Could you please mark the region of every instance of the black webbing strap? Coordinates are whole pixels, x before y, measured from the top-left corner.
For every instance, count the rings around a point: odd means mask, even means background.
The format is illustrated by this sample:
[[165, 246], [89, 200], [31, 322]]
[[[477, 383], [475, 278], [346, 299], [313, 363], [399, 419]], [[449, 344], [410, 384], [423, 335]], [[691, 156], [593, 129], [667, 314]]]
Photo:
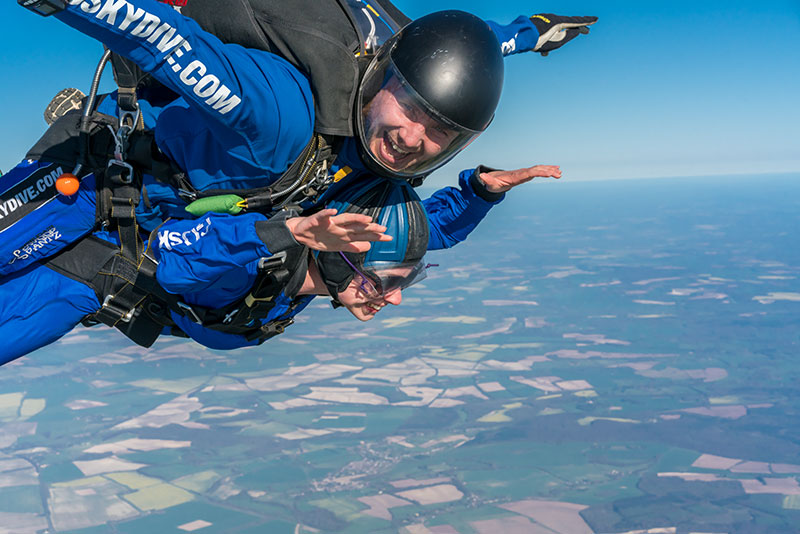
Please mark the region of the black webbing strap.
[[300, 303], [300, 299], [295, 299], [281, 317], [262, 325], [261, 322], [276, 306], [275, 298], [285, 291], [294, 291], [298, 290], [307, 272], [302, 263], [308, 252], [304, 247], [297, 247], [261, 260], [258, 267], [258, 275], [249, 293], [244, 297], [220, 309], [211, 310], [200, 308], [194, 308], [204, 326], [220, 332], [243, 336], [249, 341], [258, 340], [262, 342], [283, 332], [285, 328], [294, 322], [293, 317], [288, 317]]
[[153, 343], [165, 326], [173, 326], [166, 305], [149, 291], [155, 286], [155, 264], [151, 261], [138, 266], [119, 255], [119, 249], [115, 244], [90, 236], [73, 243], [46, 263], [48, 267], [65, 276], [91, 287], [103, 305], [95, 314], [85, 317], [82, 324], [89, 326], [100, 323], [115, 327], [139, 345], [147, 347]]
[[96, 112], [90, 114], [87, 133], [82, 134], [80, 129], [81, 117], [81, 110], [72, 110], [63, 115], [52, 124], [38, 141], [26, 154], [26, 159], [42, 160], [69, 166], [74, 166], [76, 162], [81, 162], [86, 172], [92, 172], [104, 169], [115, 148], [114, 134], [111, 130], [116, 130], [118, 121], [115, 117]]
[[131, 321], [136, 313], [136, 309], [150, 293], [142, 285], [143, 280], [140, 276], [138, 265], [119, 255], [114, 255], [96, 275], [102, 277], [111, 277], [111, 279], [97, 285], [109, 287], [110, 291], [104, 295], [101, 309], [93, 315], [94, 320], [110, 326], [116, 326], [121, 323], [127, 323]]
[[247, 335], [249, 341], [258, 337], [258, 330], [252, 328], [253, 321], [266, 317], [276, 304], [274, 299], [285, 285], [291, 274], [282, 264], [272, 270], [260, 272], [250, 292], [242, 299], [219, 310], [211, 311], [204, 319], [206, 323], [215, 324], [220, 328], [238, 330], [244, 334], [255, 334], [253, 338]]
[[129, 112], [135, 112], [138, 108], [136, 91], [140, 82], [144, 79], [146, 75], [134, 62], [115, 53], [111, 53], [111, 60], [114, 78], [118, 88], [118, 97], [117, 102], [120, 109]]
[[47, 261], [45, 265], [59, 273], [93, 288], [101, 302], [104, 298], [93, 282], [97, 274], [120, 250], [113, 244], [92, 236], [89, 236], [71, 244], [58, 254]]
[[[184, 335], [171, 319], [170, 310], [210, 329], [225, 333], [243, 336], [250, 341], [257, 339], [263, 341], [281, 333], [294, 321], [291, 317], [275, 320], [260, 326], [254, 326], [252, 321], [266, 317], [275, 305], [274, 299], [285, 286], [291, 275], [285, 262], [277, 262], [261, 273], [248, 296], [220, 310], [212, 310], [186, 304], [176, 295], [170, 294], [158, 285], [156, 278], [157, 263], [146, 252], [135, 262], [122, 255], [116, 244], [90, 236], [73, 244], [46, 263], [49, 268], [93, 288], [102, 305], [98, 311], [84, 319], [83, 324], [89, 326], [101, 323], [116, 328], [137, 344], [146, 347], [151, 346], [166, 327], [171, 328], [174, 335]], [[291, 314], [297, 304], [293, 302], [283, 317]]]

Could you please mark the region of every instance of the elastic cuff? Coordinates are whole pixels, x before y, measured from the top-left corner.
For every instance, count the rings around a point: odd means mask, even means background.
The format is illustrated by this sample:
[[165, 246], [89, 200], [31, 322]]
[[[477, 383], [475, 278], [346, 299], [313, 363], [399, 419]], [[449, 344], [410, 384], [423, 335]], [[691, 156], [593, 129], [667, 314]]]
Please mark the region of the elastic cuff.
[[480, 198], [488, 202], [493, 203], [497, 202], [504, 197], [504, 192], [496, 193], [488, 191], [487, 187], [480, 179], [480, 173], [485, 172], [491, 172], [499, 169], [490, 168], [482, 165], [479, 165], [470, 177], [469, 183], [475, 194]]
[[281, 212], [270, 219], [266, 221], [257, 221], [255, 224], [255, 229], [258, 236], [266, 245], [269, 251], [274, 254], [295, 247], [303, 247], [294, 238], [286, 224], [286, 219], [297, 215], [293, 212]]

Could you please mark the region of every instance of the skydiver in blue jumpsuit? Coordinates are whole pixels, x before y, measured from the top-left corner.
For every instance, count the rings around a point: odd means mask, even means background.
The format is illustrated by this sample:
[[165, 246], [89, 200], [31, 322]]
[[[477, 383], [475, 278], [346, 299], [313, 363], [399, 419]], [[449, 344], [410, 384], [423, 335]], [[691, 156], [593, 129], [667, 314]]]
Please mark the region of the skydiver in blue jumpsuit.
[[[135, 0], [131, 2], [106, 2], [102, 0], [70, 0], [68, 8], [54, 16], [132, 60], [180, 97], [165, 101], [145, 96], [138, 101], [146, 129], [153, 130], [158, 151], [183, 170], [195, 189], [245, 189], [269, 185], [298, 157], [314, 130], [314, 105], [307, 78], [284, 60], [270, 53], [224, 44], [172, 9], [153, 0]], [[431, 228], [430, 250], [449, 247], [463, 240], [507, 190], [536, 176], [561, 176], [555, 166], [536, 166], [509, 172], [480, 169], [464, 171], [459, 178], [459, 188], [445, 188], [426, 201]], [[453, 157], [490, 123], [502, 83], [502, 65], [494, 65], [489, 85], [489, 105], [481, 95], [463, 103], [464, 94], [452, 99], [462, 108], [455, 113], [473, 113], [472, 103], [483, 109], [467, 128], [458, 132], [458, 138], [440, 156], [409, 171], [382, 164], [381, 158], [359, 148], [364, 144], [351, 137], [344, 142], [331, 174], [347, 170], [335, 187], [344, 187], [377, 168], [381, 176], [427, 174]], [[532, 50], [545, 52], [562, 45], [595, 19], [588, 17], [554, 17], [545, 24], [542, 16], [520, 17], [508, 26], [489, 23], [506, 55]], [[148, 200], [137, 206], [137, 222], [144, 230], [151, 230], [168, 218], [186, 218], [186, 201], [176, 189], [145, 174], [144, 185]], [[16, 263], [13, 270], [55, 251], [55, 244]], [[456, 89], [462, 92], [477, 75], [486, 74], [476, 70], [463, 73]], [[116, 116], [114, 95], [102, 101], [97, 111]], [[15, 249], [0, 244], [0, 264]]]
[[[83, 32], [104, 42], [116, 51], [130, 58], [181, 97], [160, 108], [140, 99], [146, 124], [154, 129], [158, 148], [185, 171], [195, 186], [237, 188], [263, 184], [264, 178], [281, 172], [303, 147], [313, 127], [313, 108], [307, 82], [302, 75], [284, 61], [270, 54], [221, 43], [169, 8], [144, 0], [128, 2], [75, 1], [57, 17]], [[459, 189], [444, 189], [426, 202], [431, 230], [430, 249], [446, 247], [464, 239], [494, 203], [499, 201], [504, 191], [537, 175], [554, 175], [555, 170], [530, 168], [510, 173], [500, 171], [462, 174]], [[71, 306], [73, 317], [83, 317], [97, 304], [70, 280], [62, 279], [39, 268], [34, 254], [18, 263], [16, 268], [32, 266], [5, 281], [0, 291], [4, 310], [11, 310], [15, 283], [35, 271], [41, 278], [39, 287], [50, 287], [57, 300], [51, 303]], [[152, 204], [159, 213], [153, 217], [154, 223], [170, 215], [182, 214], [183, 202], [177, 202], [171, 214], [170, 192], [159, 191], [159, 184], [146, 182]], [[352, 178], [365, 173], [365, 166], [352, 146], [342, 163], [352, 163], [357, 171], [328, 192], [333, 196]], [[10, 342], [25, 352], [26, 340], [42, 335], [34, 324], [31, 331], [20, 330]], [[22, 318], [33, 308], [47, 309], [48, 305], [30, 295], [23, 295], [23, 309], [13, 311]], [[62, 311], [59, 320], [66, 325], [75, 321]], [[392, 146], [401, 156], [409, 147]], [[146, 229], [147, 215], [142, 213], [141, 218]], [[464, 146], [467, 142], [450, 153], [449, 158]], [[180, 225], [180, 220], [166, 224]]]
[[[244, 333], [216, 330], [198, 322], [198, 314], [224, 308], [233, 302], [238, 307], [258, 279], [261, 263], [282, 254], [295, 259], [286, 263], [286, 273], [280, 283], [258, 298], [269, 297], [272, 307], [242, 330], [255, 333], [259, 327], [279, 325], [280, 329], [267, 331], [280, 334], [316, 295], [328, 295], [362, 321], [371, 320], [386, 304], [400, 305], [403, 289], [425, 276], [424, 254], [427, 249], [428, 226], [423, 206], [408, 182], [372, 177], [344, 190], [328, 202], [329, 208], [307, 218], [284, 214], [268, 219], [257, 212], [238, 216], [209, 214], [196, 220], [170, 220], [153, 233], [146, 253], [157, 262], [156, 280], [167, 293], [180, 295], [182, 305], [189, 313], [169, 313], [170, 324], [162, 333], [178, 331], [204, 345], [216, 349], [231, 349], [263, 343], [265, 337], [249, 337]], [[0, 280], [0, 338], [4, 341], [0, 350], [0, 365], [57, 340], [103, 306], [95, 288], [42, 263], [36, 263]], [[99, 231], [92, 237], [114, 242], [114, 236]]]

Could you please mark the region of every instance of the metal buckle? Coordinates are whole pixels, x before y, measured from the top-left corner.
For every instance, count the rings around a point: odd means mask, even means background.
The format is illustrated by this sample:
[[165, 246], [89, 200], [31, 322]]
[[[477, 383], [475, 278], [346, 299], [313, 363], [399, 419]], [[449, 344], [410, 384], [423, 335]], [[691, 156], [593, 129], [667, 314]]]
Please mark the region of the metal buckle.
[[262, 298], [258, 298], [254, 297], [252, 293], [250, 293], [244, 298], [245, 305], [251, 308], [258, 302], [270, 302], [275, 296], [271, 296]]
[[178, 301], [177, 306], [186, 313], [190, 320], [192, 320], [194, 323], [202, 325], [202, 321], [193, 308], [184, 302]]
[[135, 307], [127, 311], [115, 305], [113, 301], [114, 295], [108, 294], [104, 300], [101, 309], [104, 309], [113, 314], [119, 316], [118, 322], [129, 323], [135, 315], [136, 309]]
[[138, 124], [141, 113], [140, 108], [137, 106], [135, 111], [131, 111], [119, 109], [119, 124], [118, 133], [126, 139], [129, 133], [135, 129], [137, 124]]
[[123, 172], [119, 173], [121, 183], [126, 184], [132, 183], [134, 175], [134, 170], [132, 166], [128, 163], [121, 160], [113, 159], [108, 161], [107, 170], [114, 166], [122, 167], [123, 169], [127, 170], [127, 173]]
[[19, 5], [29, 10], [42, 16], [49, 16], [64, 10], [66, 6], [66, 2], [63, 0], [17, 0]]
[[275, 321], [265, 326], [271, 327], [267, 331], [275, 332], [276, 334], [280, 334], [284, 333], [286, 327], [287, 327], [294, 323], [293, 317], [281, 320]]
[[269, 257], [263, 257], [259, 259], [257, 266], [258, 271], [267, 273], [283, 266], [287, 257], [286, 251], [281, 251]]
[[122, 182], [129, 185], [133, 179], [133, 169], [130, 164], [125, 162], [128, 146], [128, 136], [136, 127], [141, 116], [141, 112], [137, 105], [136, 111], [119, 110], [119, 128], [115, 131], [110, 124], [107, 126], [113, 135], [115, 145], [114, 152], [114, 158], [110, 160], [107, 166], [118, 165], [123, 167], [129, 170], [127, 181], [123, 177]]
[[223, 324], [229, 324], [233, 319], [238, 312], [240, 308], [237, 308], [225, 316], [223, 320]]
[[185, 189], [179, 188], [178, 191], [179, 196], [188, 201], [188, 202], [192, 202], [196, 200], [197, 200], [198, 196], [196, 193]]

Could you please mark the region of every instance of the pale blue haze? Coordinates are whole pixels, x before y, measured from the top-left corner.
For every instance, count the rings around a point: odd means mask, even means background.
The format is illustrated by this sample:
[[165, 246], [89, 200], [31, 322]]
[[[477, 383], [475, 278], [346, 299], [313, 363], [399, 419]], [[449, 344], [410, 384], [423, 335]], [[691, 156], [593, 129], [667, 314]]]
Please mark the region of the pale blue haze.
[[[568, 180], [800, 171], [800, 135], [796, 132], [800, 116], [797, 100], [800, 89], [800, 2], [789, 0], [758, 2], [689, 1], [663, 2], [609, 2], [563, 1], [556, 3], [397, 0], [397, 4], [412, 17], [437, 9], [460, 8], [503, 23], [522, 13], [547, 12], [601, 17], [591, 32], [545, 58], [530, 53], [508, 60], [505, 90], [494, 125], [464, 154], [430, 180], [435, 184], [451, 183], [458, 169], [482, 163], [507, 169], [537, 163], [560, 164]], [[0, 8], [5, 30], [0, 38], [3, 80], [0, 90], [0, 169], [8, 171], [46, 128], [41, 114], [54, 93], [68, 85], [87, 90], [101, 46], [54, 20], [40, 19], [7, 0]], [[109, 72], [104, 87], [112, 87]]]

